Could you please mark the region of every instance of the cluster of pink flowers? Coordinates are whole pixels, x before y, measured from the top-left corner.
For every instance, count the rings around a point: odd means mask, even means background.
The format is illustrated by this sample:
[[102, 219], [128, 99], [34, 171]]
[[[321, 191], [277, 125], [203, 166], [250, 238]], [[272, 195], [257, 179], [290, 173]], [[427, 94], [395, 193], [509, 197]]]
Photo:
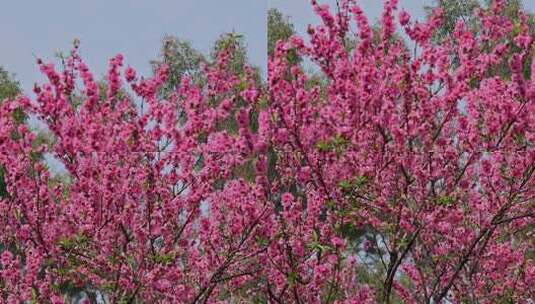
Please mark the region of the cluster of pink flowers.
[[[460, 21], [452, 36], [439, 45], [430, 40], [444, 13], [438, 10], [424, 23], [412, 22], [407, 12], [397, 12], [397, 0], [386, 1], [377, 38], [362, 10], [352, 0], [344, 0], [337, 13], [312, 1], [323, 24], [309, 27], [309, 40], [298, 37], [279, 43], [274, 56], [269, 59], [267, 86], [259, 87], [248, 67], [238, 75], [227, 67], [233, 51], [222, 51], [215, 63], [204, 68], [205, 81], [199, 84], [186, 77], [176, 91], [163, 98], [160, 93], [170, 71], [164, 65], [150, 78], [140, 78], [132, 67], [124, 68], [121, 54], [110, 60], [104, 96], [75, 48], [61, 73], [52, 64], [38, 63], [49, 82], [35, 88], [35, 101], [24, 96], [0, 104], [0, 162], [8, 194], [0, 199], [0, 303], [63, 303], [66, 289], [96, 290], [110, 303], [211, 303], [258, 302], [281, 303], [388, 303], [395, 299], [408, 303], [476, 302], [495, 303], [499, 298], [519, 303], [535, 298], [535, 266], [533, 255], [535, 184], [535, 79], [534, 40], [522, 11], [516, 24], [501, 13], [501, 0], [479, 15], [484, 26], [477, 37]], [[13, 117], [18, 110], [44, 121], [55, 138], [54, 144], [35, 146], [35, 134]], [[325, 78], [316, 85], [301, 65], [291, 65], [286, 56], [293, 51], [317, 64]], [[39, 154], [48, 153], [65, 164], [67, 181], [56, 182]], [[397, 22], [420, 51], [413, 53], [395, 34]], [[497, 67], [510, 69], [511, 78], [495, 73]], [[71, 100], [81, 94], [84, 101], [76, 108]], [[346, 37], [352, 38], [354, 46], [348, 49]]]

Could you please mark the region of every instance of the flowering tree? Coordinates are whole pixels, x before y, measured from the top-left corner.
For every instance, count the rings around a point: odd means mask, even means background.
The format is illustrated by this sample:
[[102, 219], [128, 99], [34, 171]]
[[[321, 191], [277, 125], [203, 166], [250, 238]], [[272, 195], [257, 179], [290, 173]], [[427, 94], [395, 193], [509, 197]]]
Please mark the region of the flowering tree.
[[[517, 23], [501, 13], [502, 1], [476, 13], [485, 26], [476, 37], [459, 21], [452, 36], [439, 44], [432, 43], [433, 32], [442, 22], [439, 9], [424, 23], [414, 22], [404, 10], [396, 14], [396, 0], [385, 1], [379, 33], [374, 33], [360, 7], [350, 0], [339, 2], [337, 13], [313, 1], [313, 5], [323, 24], [309, 28], [309, 42], [297, 36], [278, 44], [269, 62], [267, 88], [259, 87], [251, 67], [238, 71], [231, 65], [232, 49], [221, 51], [215, 64], [204, 68], [205, 83], [197, 84], [184, 77], [179, 87], [163, 98], [160, 90], [168, 78], [168, 68], [162, 64], [153, 78], [139, 78], [131, 67], [124, 68], [122, 55], [110, 60], [105, 98], [100, 98], [92, 74], [74, 49], [63, 72], [38, 61], [49, 83], [35, 87], [36, 101], [23, 96], [0, 105], [0, 157], [6, 188], [0, 202], [1, 239], [0, 300], [15, 304], [23, 301], [62, 303], [68, 290], [84, 290], [90, 302], [135, 303], [213, 303], [217, 302], [300, 303], [523, 303], [534, 297], [535, 269], [533, 258], [535, 142], [533, 40], [521, 11]], [[35, 145], [35, 136], [17, 117], [22, 112], [42, 119], [56, 138], [53, 146]], [[69, 181], [55, 183], [38, 153], [49, 153], [64, 163]], [[315, 62], [325, 76], [325, 86], [316, 86], [289, 53]], [[397, 21], [415, 47], [413, 53], [395, 34]], [[512, 72], [509, 78], [494, 75], [493, 67], [506, 65]], [[77, 108], [70, 104], [80, 90], [85, 98]], [[127, 85], [133, 93], [117, 94]]]

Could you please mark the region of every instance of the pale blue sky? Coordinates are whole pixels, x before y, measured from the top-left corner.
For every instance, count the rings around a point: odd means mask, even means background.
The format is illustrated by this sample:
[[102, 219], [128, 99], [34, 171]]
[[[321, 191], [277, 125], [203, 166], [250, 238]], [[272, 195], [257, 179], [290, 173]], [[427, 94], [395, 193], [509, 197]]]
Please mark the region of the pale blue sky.
[[0, 39], [2, 43], [0, 50], [0, 64], [10, 71], [15, 73], [26, 91], [32, 88], [35, 81], [42, 79], [35, 64], [34, 54], [45, 59], [52, 59], [57, 50], [69, 51], [74, 37], [81, 40], [81, 53], [91, 68], [99, 74], [103, 74], [106, 67], [107, 59], [120, 52], [124, 54], [126, 62], [146, 74], [150, 71], [149, 61], [158, 55], [161, 38], [166, 34], [172, 34], [191, 41], [194, 46], [206, 52], [221, 33], [235, 30], [246, 35], [251, 62], [260, 65], [266, 65], [266, 20], [267, 2], [263, 0], [82, 0], [7, 0], [2, 2], [0, 13]]
[[[28, 0], [5, 0], [0, 11], [0, 38], [2, 42], [0, 49], [0, 64], [10, 71], [15, 73], [26, 91], [30, 90], [35, 82], [42, 79], [35, 63], [35, 55], [51, 61], [55, 52], [59, 50], [68, 51], [74, 38], [82, 39], [81, 54], [97, 74], [102, 76], [106, 67], [107, 59], [120, 52], [124, 54], [127, 63], [135, 67], [143, 74], [148, 74], [150, 70], [149, 61], [158, 55], [161, 38], [166, 34], [171, 34], [191, 41], [194, 46], [206, 52], [221, 33], [234, 30], [245, 35], [248, 45], [249, 56], [252, 62], [265, 70], [266, 62], [266, 12], [268, 7], [276, 7], [291, 17], [298, 31], [302, 34], [309, 23], [317, 22], [308, 0], [109, 0], [50, 0], [46, 1]], [[423, 6], [429, 4], [432, 0], [401, 0], [399, 6], [408, 10], [417, 18], [424, 18]], [[381, 0], [360, 0], [362, 7], [372, 20], [378, 18], [382, 5]], [[535, 0], [523, 0], [527, 11], [535, 11]], [[319, 0], [334, 6], [335, 0]]]

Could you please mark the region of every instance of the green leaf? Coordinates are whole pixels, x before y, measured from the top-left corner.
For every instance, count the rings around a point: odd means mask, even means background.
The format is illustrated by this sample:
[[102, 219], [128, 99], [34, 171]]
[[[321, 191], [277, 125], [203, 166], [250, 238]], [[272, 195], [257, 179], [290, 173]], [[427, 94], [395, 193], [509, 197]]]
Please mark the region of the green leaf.
[[175, 254], [173, 253], [170, 253], [166, 254], [161, 254], [153, 255], [152, 258], [153, 261], [158, 264], [162, 264], [163, 265], [172, 263], [175, 259]]
[[438, 198], [437, 197], [436, 203], [437, 205], [444, 206], [448, 206], [453, 204], [454, 202], [454, 198], [447, 196], [442, 196]]
[[35, 288], [32, 288], [31, 291], [32, 296], [31, 303], [38, 303], [38, 296], [37, 292]]
[[346, 140], [340, 135], [336, 135], [333, 139], [332, 141], [333, 145], [338, 146], [342, 145], [346, 143]]
[[289, 273], [287, 277], [287, 281], [291, 288], [292, 287], [295, 285], [295, 284], [297, 280], [297, 274], [293, 271]]
[[324, 141], [320, 141], [316, 143], [316, 148], [322, 152], [328, 152], [330, 150], [330, 146], [328, 142]]
[[325, 203], [326, 206], [331, 209], [335, 209], [333, 208], [336, 207], [336, 202], [333, 200], [327, 200]]
[[358, 190], [367, 185], [368, 183], [368, 178], [365, 176], [357, 176], [352, 179], [348, 180], [343, 180], [339, 181], [338, 185], [343, 191], [347, 191], [347, 192], [351, 191]]
[[307, 244], [307, 248], [311, 249], [309, 250], [317, 251], [321, 253], [325, 252], [331, 249], [332, 248], [327, 245], [323, 245], [321, 244], [317, 241], [314, 241]]
[[25, 119], [26, 119], [26, 115], [22, 109], [22, 108], [19, 107], [14, 110], [12, 114], [13, 119], [16, 124], [20, 124], [24, 123]]
[[369, 180], [367, 176], [357, 176], [354, 181], [356, 186], [361, 187], [367, 185]]
[[136, 262], [134, 257], [132, 256], [127, 256], [126, 260], [128, 265], [134, 270], [136, 269]]
[[246, 76], [245, 75], [240, 78], [240, 81], [238, 85], [238, 91], [240, 91], [240, 92], [245, 90], [246, 89], [247, 89], [248, 84]]
[[336, 152], [337, 155], [339, 155], [346, 149], [347, 143], [346, 139], [344, 138], [340, 135], [337, 135], [332, 138], [327, 140], [320, 140], [316, 143], [316, 147], [319, 151], [324, 152]]
[[5, 173], [4, 168], [0, 166], [0, 198], [6, 197], [8, 193], [7, 192], [7, 186], [5, 180]]
[[352, 181], [347, 180], [343, 180], [339, 182], [338, 185], [342, 190], [351, 190], [351, 189], [353, 186], [351, 182]]
[[74, 243], [71, 239], [63, 237], [61, 237], [58, 242], [58, 243], [62, 249], [67, 250], [72, 249], [75, 247]]
[[87, 247], [89, 240], [89, 238], [85, 235], [82, 233], [78, 233], [80, 234], [75, 235], [71, 238], [63, 236], [59, 238], [58, 243], [62, 249], [67, 250], [78, 248], [83, 248]]
[[317, 241], [318, 239], [318, 235], [316, 231], [317, 230], [312, 230], [312, 237], [313, 241]]
[[259, 246], [264, 247], [268, 245], [268, 240], [264, 238], [259, 238], [258, 240], [257, 238], [257, 243]]

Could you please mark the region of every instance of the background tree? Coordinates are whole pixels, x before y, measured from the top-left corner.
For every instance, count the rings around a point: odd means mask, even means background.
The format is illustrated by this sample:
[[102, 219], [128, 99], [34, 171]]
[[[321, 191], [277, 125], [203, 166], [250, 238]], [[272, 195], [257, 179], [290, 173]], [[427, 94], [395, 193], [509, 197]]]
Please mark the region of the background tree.
[[[6, 99], [11, 99], [16, 97], [21, 91], [19, 82], [2, 67], [0, 65], [0, 104]], [[0, 168], [0, 198], [4, 197], [7, 194], [6, 189], [6, 185], [4, 179], [4, 171], [1, 165]]]
[[224, 33], [217, 38], [210, 52], [211, 60], [215, 61], [219, 53], [223, 50], [231, 50], [233, 55], [227, 67], [230, 71], [237, 74], [242, 73], [246, 70], [247, 67], [252, 70], [256, 83], [260, 84], [262, 81], [259, 68], [251, 64], [248, 59], [246, 42], [244, 36], [241, 34], [233, 31], [229, 33]]
[[13, 75], [12, 75], [2, 67], [0, 65], [0, 102], [7, 98], [13, 98], [17, 96], [21, 91], [20, 84], [17, 80], [16, 81]]
[[[434, 4], [430, 6], [426, 6], [425, 9], [429, 15], [435, 8], [442, 8], [444, 16], [441, 26], [437, 28], [434, 34], [433, 40], [437, 42], [442, 40], [452, 34], [458, 21], [462, 21], [476, 34], [481, 28], [480, 19], [476, 13], [476, 9], [485, 9], [492, 5], [492, 0], [465, 0], [461, 1], [447, 0], [435, 0]], [[501, 13], [514, 21], [518, 22], [518, 17], [517, 12], [523, 9], [521, 0], [507, 0], [503, 2], [504, 8]], [[535, 30], [535, 24], [534, 13], [530, 12], [526, 12], [528, 19], [528, 25], [532, 34]]]
[[[481, 8], [481, 0], [465, 0], [461, 1], [443, 0], [435, 0], [434, 5], [425, 7], [427, 14], [430, 15], [434, 9], [439, 8], [443, 9], [444, 17], [441, 26], [436, 29], [434, 35], [433, 40], [438, 43], [453, 34], [457, 21], [462, 21], [468, 25], [474, 32], [478, 30], [478, 19], [474, 12], [476, 8]], [[512, 0], [507, 2], [513, 2]]]
[[[267, 39], [268, 43], [267, 46], [268, 56], [273, 56], [275, 50], [276, 44], [280, 41], [288, 41], [292, 36], [296, 34], [293, 24], [288, 16], [286, 16], [276, 8], [271, 8], [268, 10], [267, 29]], [[290, 52], [289, 58], [292, 62], [296, 63], [300, 60], [295, 52]]]
[[199, 51], [194, 48], [189, 41], [183, 40], [167, 34], [163, 39], [159, 58], [150, 62], [153, 67], [154, 72], [158, 70], [163, 64], [167, 65], [169, 72], [169, 77], [163, 89], [165, 94], [172, 92], [179, 86], [183, 76], [187, 75], [197, 82], [200, 81], [199, 76], [200, 78], [201, 63], [206, 62], [205, 56]]
[[[436, 0], [434, 5], [425, 7], [428, 15], [432, 14], [435, 9], [441, 9], [443, 13], [442, 24], [433, 32], [433, 41], [436, 43], [443, 43], [449, 39], [454, 33], [457, 23], [462, 22], [470, 31], [474, 36], [479, 36], [484, 26], [481, 22], [483, 19], [479, 12], [487, 10], [492, 7], [494, 1], [488, 0], [465, 0], [461, 1], [449, 0]], [[492, 49], [492, 47], [500, 43], [507, 44], [515, 44], [512, 40], [517, 32], [521, 31], [520, 24], [525, 24], [528, 28], [529, 34], [535, 35], [535, 14], [532, 12], [525, 12], [525, 21], [520, 20], [521, 16], [517, 12], [523, 11], [522, 0], [507, 0], [499, 2], [502, 7], [500, 11], [500, 15], [506, 18], [507, 22], [512, 22], [514, 29], [513, 34], [506, 37], [498, 41], [494, 40], [490, 40], [483, 46], [487, 50]], [[503, 60], [501, 64], [493, 68], [489, 73], [505, 78], [511, 77], [511, 71], [508, 67], [508, 62], [514, 54], [519, 52], [520, 48], [508, 48], [506, 53], [502, 54]], [[529, 78], [531, 60], [531, 56], [525, 63], [523, 67], [523, 71]]]

